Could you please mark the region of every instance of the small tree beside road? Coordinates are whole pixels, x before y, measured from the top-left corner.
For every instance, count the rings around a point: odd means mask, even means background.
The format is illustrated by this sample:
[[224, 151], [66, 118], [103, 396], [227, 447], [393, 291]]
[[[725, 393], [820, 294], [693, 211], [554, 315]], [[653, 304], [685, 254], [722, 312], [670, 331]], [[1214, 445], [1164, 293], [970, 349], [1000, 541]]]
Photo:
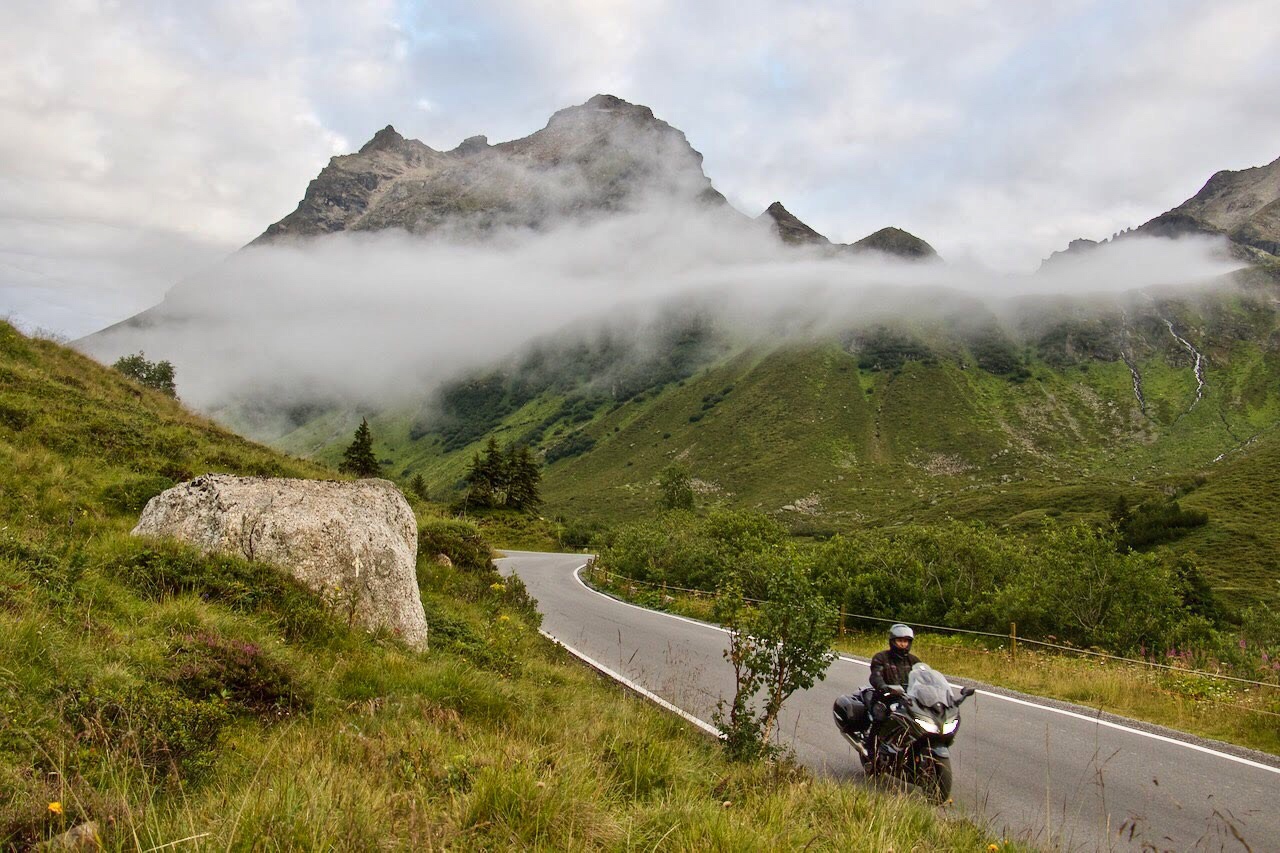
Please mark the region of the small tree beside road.
[[779, 747], [772, 741], [784, 701], [797, 690], [809, 688], [823, 677], [835, 654], [829, 647], [835, 632], [836, 612], [800, 569], [784, 556], [765, 558], [754, 570], [766, 577], [766, 600], [756, 605], [745, 601], [739, 577], [733, 576], [720, 588], [715, 607], [715, 618], [730, 631], [729, 647], [723, 654], [734, 670], [735, 692], [731, 702], [721, 701], [713, 719], [725, 738], [726, 751], [735, 759], [747, 760], [775, 754]]

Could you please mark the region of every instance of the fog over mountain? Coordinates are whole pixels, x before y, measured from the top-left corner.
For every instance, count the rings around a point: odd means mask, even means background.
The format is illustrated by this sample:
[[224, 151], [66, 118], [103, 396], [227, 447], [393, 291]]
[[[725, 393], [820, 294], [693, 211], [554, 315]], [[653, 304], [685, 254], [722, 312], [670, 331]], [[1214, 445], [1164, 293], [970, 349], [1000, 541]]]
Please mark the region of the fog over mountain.
[[1084, 291], [1117, 293], [1135, 288], [1211, 279], [1238, 266], [1215, 256], [1213, 241], [1135, 240], [1081, 260], [1068, 272], [1045, 277], [1003, 276], [954, 266], [913, 264], [878, 255], [835, 257], [785, 247], [754, 222], [734, 222], [710, 211], [662, 207], [541, 232], [509, 231], [485, 241], [460, 244], [392, 232], [336, 234], [305, 243], [251, 247], [208, 273], [176, 286], [159, 308], [91, 339], [84, 348], [104, 361], [138, 350], [176, 363], [181, 396], [200, 408], [214, 407], [234, 397], [258, 396], [302, 402], [318, 394], [362, 402], [419, 396], [440, 381], [502, 359], [532, 341], [553, 335], [565, 343], [613, 325], [634, 330], [676, 305], [707, 310], [735, 335], [783, 337], [834, 331], [890, 309], [910, 317], [915, 292], [943, 288], [995, 304], [1008, 295]]
[[79, 342], [82, 349], [105, 361], [140, 350], [175, 363], [183, 398], [205, 410], [248, 399], [294, 404], [318, 398], [374, 404], [422, 396], [444, 380], [502, 360], [534, 341], [588, 339], [606, 328], [633, 336], [661, 315], [697, 313], [737, 340], [838, 334], [872, 316], [906, 318], [949, 299], [999, 315], [1008, 296], [1112, 294], [1155, 286], [1200, 283], [1239, 268], [1223, 236], [1199, 228], [1174, 239], [1135, 236], [1049, 266], [1039, 276], [996, 274], [976, 266], [940, 263], [928, 242], [891, 226], [852, 244], [834, 244], [776, 203], [754, 219], [732, 208], [702, 171], [702, 158], [682, 134], [645, 108], [605, 94], [553, 114], [543, 130], [496, 146], [479, 136], [443, 153], [385, 127], [355, 154], [335, 157], [311, 184], [295, 210], [230, 259], [175, 286], [160, 305]]

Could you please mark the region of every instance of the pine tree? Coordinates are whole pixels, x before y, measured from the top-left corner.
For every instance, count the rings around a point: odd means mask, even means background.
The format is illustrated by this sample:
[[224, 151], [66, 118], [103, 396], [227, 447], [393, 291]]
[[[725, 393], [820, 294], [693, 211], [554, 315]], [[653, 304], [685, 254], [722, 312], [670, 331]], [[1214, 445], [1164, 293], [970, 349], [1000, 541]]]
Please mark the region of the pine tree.
[[466, 489], [464, 500], [465, 505], [474, 508], [486, 508], [494, 506], [496, 502], [492, 474], [486, 457], [476, 452], [471, 460], [464, 478]]
[[352, 443], [345, 449], [343, 462], [338, 466], [341, 472], [352, 474], [361, 478], [377, 477], [381, 475], [381, 467], [374, 454], [371, 432], [366, 419], [362, 418], [362, 422], [355, 432]]
[[491, 436], [486, 445], [483, 463], [483, 474], [487, 481], [490, 493], [492, 497], [491, 506], [506, 506], [511, 482], [507, 457], [498, 443], [497, 439]]
[[506, 464], [508, 469], [509, 483], [506, 505], [519, 510], [533, 511], [541, 502], [540, 491], [541, 469], [527, 445], [514, 445], [508, 449]]
[[410, 490], [417, 496], [423, 500], [429, 500], [429, 493], [427, 485], [425, 481], [420, 473], [415, 473], [410, 483]]

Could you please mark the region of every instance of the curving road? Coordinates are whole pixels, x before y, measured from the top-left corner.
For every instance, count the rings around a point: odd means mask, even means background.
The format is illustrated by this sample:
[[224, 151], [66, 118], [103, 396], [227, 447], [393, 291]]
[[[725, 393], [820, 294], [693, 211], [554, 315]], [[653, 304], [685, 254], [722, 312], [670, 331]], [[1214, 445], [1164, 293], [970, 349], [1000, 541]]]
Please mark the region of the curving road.
[[[985, 820], [994, 832], [1053, 849], [1073, 850], [1280, 851], [1280, 759], [1114, 717], [1103, 719], [1088, 709], [985, 688], [962, 706], [962, 723], [953, 753], [955, 804], [969, 814]], [[732, 694], [732, 674], [721, 656], [726, 637], [721, 629], [696, 621], [639, 608], [586, 588], [575, 571], [586, 562], [583, 555], [507, 551], [498, 564], [502, 572], [518, 574], [540, 604], [544, 632], [580, 657], [705, 727], [720, 696]], [[824, 683], [791, 697], [783, 713], [783, 737], [802, 764], [835, 777], [861, 781], [862, 772], [856, 756], [837, 734], [830, 715], [833, 697], [866, 683], [868, 668], [864, 661], [842, 657], [832, 664]]]

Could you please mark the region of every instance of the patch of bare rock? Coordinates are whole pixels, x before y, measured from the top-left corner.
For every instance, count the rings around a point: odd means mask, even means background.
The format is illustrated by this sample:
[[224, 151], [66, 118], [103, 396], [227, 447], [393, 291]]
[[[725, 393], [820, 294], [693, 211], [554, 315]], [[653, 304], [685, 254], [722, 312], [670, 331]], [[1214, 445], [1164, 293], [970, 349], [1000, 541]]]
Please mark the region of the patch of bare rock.
[[206, 553], [222, 553], [275, 564], [321, 595], [342, 619], [371, 631], [387, 630], [414, 649], [426, 648], [428, 629], [416, 580], [417, 530], [415, 516], [402, 494], [390, 481], [375, 479], [348, 482], [231, 476], [210, 474], [176, 486], [150, 499], [133, 531], [134, 535], [178, 539]]

